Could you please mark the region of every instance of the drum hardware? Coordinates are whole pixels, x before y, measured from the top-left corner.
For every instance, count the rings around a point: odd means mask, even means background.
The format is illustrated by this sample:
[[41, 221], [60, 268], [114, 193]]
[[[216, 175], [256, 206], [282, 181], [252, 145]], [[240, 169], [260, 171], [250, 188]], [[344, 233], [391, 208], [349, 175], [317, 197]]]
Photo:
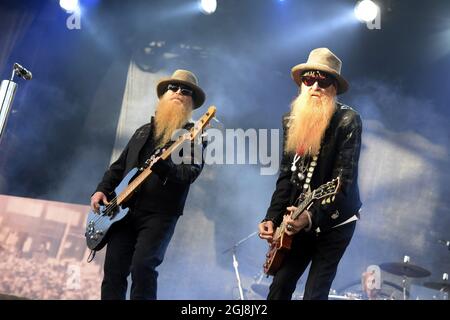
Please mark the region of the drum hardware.
[[442, 281], [432, 282], [425, 282], [423, 285], [428, 288], [440, 291], [444, 296], [444, 300], [448, 300], [448, 294], [450, 290], [450, 283], [448, 279], [448, 274], [443, 272]]
[[408, 278], [420, 278], [430, 276], [431, 272], [421, 267], [416, 265], [410, 264], [410, 257], [405, 255], [403, 263], [392, 262], [388, 263], [384, 263], [380, 264], [380, 268], [385, 271], [395, 275], [402, 276], [403, 299], [405, 300], [407, 299], [406, 288]]

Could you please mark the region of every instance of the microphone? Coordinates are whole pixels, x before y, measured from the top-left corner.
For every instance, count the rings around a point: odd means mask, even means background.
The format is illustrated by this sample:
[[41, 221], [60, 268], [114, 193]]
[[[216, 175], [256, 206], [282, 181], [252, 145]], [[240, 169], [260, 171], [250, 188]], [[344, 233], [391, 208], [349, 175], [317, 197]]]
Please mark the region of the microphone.
[[26, 80], [31, 80], [32, 78], [32, 73], [28, 70], [19, 64], [18, 63], [14, 63], [14, 70], [17, 76], [18, 76]]

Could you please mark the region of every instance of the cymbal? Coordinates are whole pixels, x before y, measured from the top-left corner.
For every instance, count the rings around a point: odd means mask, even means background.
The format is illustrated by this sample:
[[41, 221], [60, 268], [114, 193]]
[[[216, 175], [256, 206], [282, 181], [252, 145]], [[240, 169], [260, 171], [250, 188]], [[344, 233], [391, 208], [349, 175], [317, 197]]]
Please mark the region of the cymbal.
[[266, 297], [268, 295], [269, 291], [269, 286], [264, 284], [252, 284], [251, 287], [252, 290], [256, 293], [264, 297]]
[[425, 287], [441, 291], [448, 292], [449, 292], [450, 286], [450, 282], [444, 281], [446, 282], [427, 282], [422, 285], [425, 286]]
[[394, 262], [390, 263], [383, 263], [379, 265], [381, 269], [388, 272], [396, 275], [409, 277], [416, 278], [426, 277], [431, 275], [431, 272], [421, 267], [407, 263], [399, 263]]

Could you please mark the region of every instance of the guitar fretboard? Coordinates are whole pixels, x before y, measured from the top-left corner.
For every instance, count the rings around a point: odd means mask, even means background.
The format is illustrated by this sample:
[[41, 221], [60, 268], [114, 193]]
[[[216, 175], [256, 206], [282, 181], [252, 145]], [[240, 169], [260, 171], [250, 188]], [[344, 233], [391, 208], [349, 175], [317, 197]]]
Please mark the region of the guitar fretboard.
[[298, 217], [309, 205], [312, 202], [313, 198], [313, 193], [309, 193], [306, 197], [305, 199], [294, 212], [292, 215], [292, 219], [294, 220], [298, 218]]
[[[121, 205], [124, 202], [129, 199], [129, 198], [133, 193], [148, 177], [152, 172], [151, 168], [147, 167], [129, 184], [117, 198], [117, 205]], [[162, 159], [167, 159], [173, 151], [175, 149], [183, 143], [185, 139], [184, 138], [180, 138], [165, 151], [163, 153], [161, 156]]]
[[[182, 136], [175, 142], [166, 150], [162, 154], [160, 157], [164, 160], [168, 158], [174, 150], [180, 147], [184, 142], [189, 140], [193, 141], [209, 122], [211, 118], [215, 116], [216, 108], [212, 105], [205, 114], [196, 122], [194, 126], [189, 133]], [[148, 178], [152, 172], [150, 166], [142, 171], [117, 197], [117, 204], [118, 206], [129, 199], [132, 195], [135, 190]]]

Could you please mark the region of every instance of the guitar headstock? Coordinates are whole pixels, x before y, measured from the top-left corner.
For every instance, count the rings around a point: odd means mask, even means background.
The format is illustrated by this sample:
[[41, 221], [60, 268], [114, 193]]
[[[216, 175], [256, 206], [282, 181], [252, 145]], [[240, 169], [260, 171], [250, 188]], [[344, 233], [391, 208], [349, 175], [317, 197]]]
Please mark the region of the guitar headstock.
[[[340, 177], [338, 177], [322, 185], [316, 189], [314, 191], [312, 197], [314, 199], [321, 199], [328, 198], [332, 197], [332, 200], [335, 198], [331, 196], [333, 196], [337, 193], [340, 187]], [[332, 201], [327, 201], [327, 202], [331, 202]]]
[[190, 140], [193, 140], [203, 131], [210, 121], [215, 115], [216, 111], [216, 107], [214, 106], [210, 106], [204, 115], [197, 121], [195, 123], [194, 127], [190, 130], [189, 137]]

